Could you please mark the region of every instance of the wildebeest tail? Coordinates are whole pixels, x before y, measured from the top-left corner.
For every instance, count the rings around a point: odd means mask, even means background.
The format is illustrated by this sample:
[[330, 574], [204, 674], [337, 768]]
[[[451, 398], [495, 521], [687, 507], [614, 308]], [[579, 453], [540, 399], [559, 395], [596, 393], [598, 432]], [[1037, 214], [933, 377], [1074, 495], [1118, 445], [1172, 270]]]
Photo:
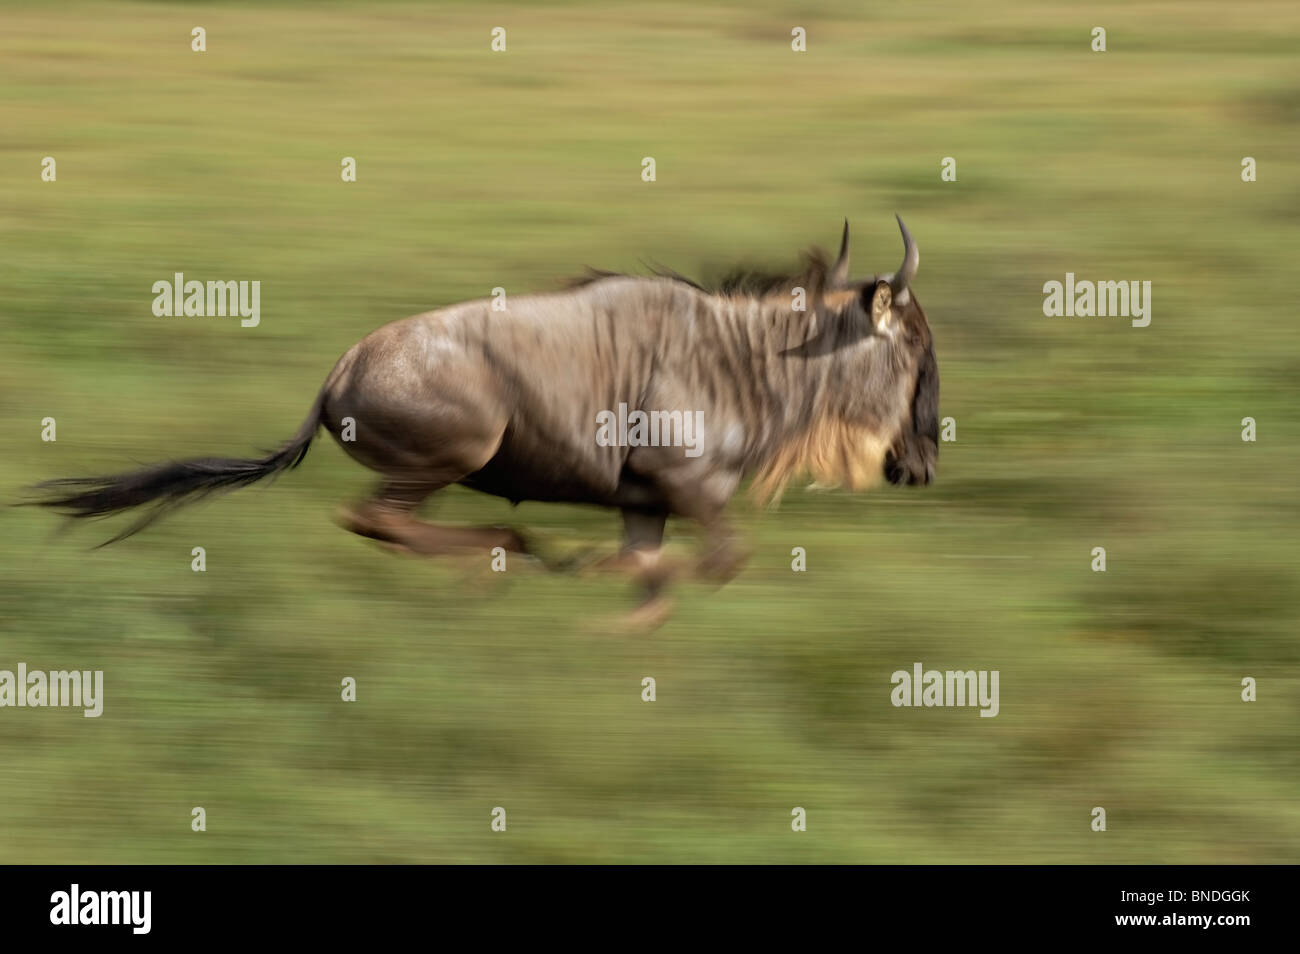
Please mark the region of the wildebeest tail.
[[99, 545], [105, 546], [132, 535], [175, 508], [198, 500], [212, 493], [240, 488], [297, 466], [304, 459], [320, 424], [325, 392], [323, 388], [306, 419], [292, 438], [278, 449], [256, 458], [201, 458], [167, 462], [113, 475], [55, 479], [38, 484], [32, 490], [43, 497], [29, 503], [50, 508], [77, 518], [104, 517], [145, 505], [153, 505], [150, 510], [120, 533]]

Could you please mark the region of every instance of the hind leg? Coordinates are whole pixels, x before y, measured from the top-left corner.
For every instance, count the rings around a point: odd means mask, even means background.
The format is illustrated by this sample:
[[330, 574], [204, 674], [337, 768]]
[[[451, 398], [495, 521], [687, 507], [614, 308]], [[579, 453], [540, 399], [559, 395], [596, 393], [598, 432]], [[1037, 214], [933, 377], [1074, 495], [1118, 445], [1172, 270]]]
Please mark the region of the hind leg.
[[498, 546], [510, 552], [527, 553], [527, 547], [521, 535], [513, 530], [501, 527], [449, 527], [428, 523], [414, 516], [414, 512], [427, 497], [446, 486], [450, 481], [427, 480], [421, 481], [388, 480], [374, 496], [343, 512], [340, 519], [345, 528], [355, 533], [413, 553], [431, 556], [473, 552], [489, 553]]
[[378, 332], [349, 352], [347, 371], [330, 385], [321, 415], [325, 426], [350, 456], [384, 476], [384, 482], [372, 497], [341, 513], [343, 527], [397, 549], [428, 556], [478, 551], [486, 554], [498, 546], [512, 552], [527, 552], [521, 535], [506, 528], [441, 527], [416, 518], [415, 511], [429, 496], [482, 468], [500, 449], [506, 426], [506, 414], [493, 395], [492, 381], [483, 369], [469, 364], [459, 369], [453, 385], [434, 376], [421, 359], [427, 353], [421, 341], [389, 340], [393, 335], [417, 333], [418, 329], [396, 327]]

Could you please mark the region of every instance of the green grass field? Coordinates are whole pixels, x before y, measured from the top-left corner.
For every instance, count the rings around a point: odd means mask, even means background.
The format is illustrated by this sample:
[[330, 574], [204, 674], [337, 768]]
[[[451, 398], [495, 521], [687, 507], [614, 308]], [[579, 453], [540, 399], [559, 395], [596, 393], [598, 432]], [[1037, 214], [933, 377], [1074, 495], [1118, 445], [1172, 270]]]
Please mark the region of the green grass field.
[[[466, 298], [549, 289], [585, 265], [634, 270], [643, 258], [699, 275], [738, 260], [791, 265], [804, 245], [833, 245], [843, 216], [854, 222], [856, 271], [891, 271], [902, 253], [892, 214], [902, 213], [922, 249], [916, 291], [935, 329], [943, 413], [957, 422], [931, 489], [788, 495], [778, 511], [760, 513], [739, 496], [732, 511], [755, 555], [723, 590], [683, 584], [674, 618], [652, 637], [628, 637], [615, 623], [632, 602], [625, 583], [398, 558], [334, 526], [335, 507], [368, 491], [372, 478], [326, 438], [280, 482], [201, 504], [111, 549], [91, 550], [121, 524], [70, 528], [45, 511], [5, 508], [0, 523], [0, 668], [103, 669], [106, 701], [97, 721], [70, 709], [0, 708], [0, 862], [1294, 862], [1300, 859], [1297, 424], [1296, 222], [1300, 207], [1300, 8], [1284, 2], [1205, 3], [907, 3], [863, 14], [863, 4], [669, 3], [631, 5], [189, 5], [138, 3], [0, 6], [0, 495], [14, 503], [29, 483], [171, 457], [247, 454], [291, 435], [337, 356], [379, 324]], [[455, 488], [436, 505], [440, 520], [524, 527], [555, 553], [617, 543], [617, 515], [576, 507], [508, 503]], [[890, 674], [919, 660], [928, 668], [1000, 670], [1001, 713], [892, 707]], [[151, 285], [178, 270], [196, 279], [260, 279], [262, 322], [153, 317]], [[1044, 318], [1042, 284], [1065, 275], [1153, 282], [1153, 320]], [[491, 27], [507, 28], [507, 53], [489, 51]], [[357, 158], [358, 182], [340, 181], [342, 157]], [[1090, 51], [1092, 27], [1106, 27], [1108, 52]], [[344, 676], [357, 679], [358, 702], [339, 701]], [[190, 51], [192, 27], [207, 29], [207, 53]], [[673, 547], [694, 546], [689, 527], [671, 527]], [[807, 29], [807, 53], [791, 52], [792, 27]], [[1242, 157], [1258, 160], [1258, 182], [1241, 181]], [[941, 158], [957, 159], [957, 182], [940, 181]], [[792, 807], [807, 809], [808, 831], [791, 832]], [[1242, 678], [1258, 680], [1258, 702], [1241, 701]], [[1107, 832], [1089, 830], [1094, 806], [1107, 809]], [[206, 548], [207, 572], [191, 572], [192, 547]], [[191, 832], [192, 807], [206, 808], [207, 832]], [[41, 181], [42, 157], [57, 159], [57, 182]], [[494, 806], [507, 809], [508, 831], [489, 829]], [[640, 701], [644, 676], [657, 679], [657, 702]], [[795, 546], [807, 549], [807, 573], [790, 571]], [[657, 182], [641, 181], [642, 157], [656, 158]], [[1090, 571], [1095, 546], [1107, 548], [1107, 572]], [[44, 417], [57, 419], [57, 442], [41, 441]], [[1258, 441], [1240, 440], [1245, 416], [1257, 420]]]

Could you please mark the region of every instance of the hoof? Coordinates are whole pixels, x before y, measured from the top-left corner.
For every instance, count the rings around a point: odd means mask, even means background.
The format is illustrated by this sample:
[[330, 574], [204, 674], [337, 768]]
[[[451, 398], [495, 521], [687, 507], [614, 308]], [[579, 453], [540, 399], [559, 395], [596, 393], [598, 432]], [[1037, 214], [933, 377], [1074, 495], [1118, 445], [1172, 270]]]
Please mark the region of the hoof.
[[496, 545], [500, 546], [510, 552], [521, 554], [531, 554], [532, 550], [519, 532], [507, 527], [495, 527], [493, 528], [500, 536], [500, 540]]
[[710, 553], [700, 560], [696, 568], [696, 575], [700, 580], [720, 586], [728, 582], [736, 576], [748, 561], [749, 551], [727, 550]]
[[582, 567], [582, 574], [611, 573], [629, 575], [634, 573], [640, 569], [642, 563], [634, 551], [623, 550], [616, 553], [588, 560]]
[[357, 512], [351, 508], [346, 506], [339, 506], [335, 513], [335, 522], [344, 529], [360, 535], [367, 535], [362, 532], [363, 524]]
[[419, 556], [416, 552], [409, 547], [402, 544], [384, 540], [374, 539], [373, 542], [382, 549], [392, 553], [410, 557]]
[[675, 601], [668, 597], [660, 596], [649, 600], [626, 615], [622, 621], [623, 629], [631, 635], [648, 635], [658, 629], [670, 618], [675, 607]]

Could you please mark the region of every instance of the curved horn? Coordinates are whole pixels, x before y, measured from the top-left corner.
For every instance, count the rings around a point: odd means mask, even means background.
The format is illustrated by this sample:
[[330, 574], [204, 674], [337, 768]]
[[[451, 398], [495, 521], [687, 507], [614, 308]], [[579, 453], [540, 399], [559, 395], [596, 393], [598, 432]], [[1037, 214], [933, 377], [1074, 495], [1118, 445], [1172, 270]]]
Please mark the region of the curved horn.
[[919, 263], [919, 251], [909, 231], [900, 217], [896, 215], [903, 239], [905, 250], [903, 261], [898, 271], [884, 279], [889, 282], [894, 300], [901, 305], [905, 305], [910, 297], [908, 290], [911, 282], [915, 277]]
[[837, 259], [829, 274], [829, 283], [832, 288], [847, 284], [849, 277], [849, 224], [846, 217], [844, 224], [840, 249]]

